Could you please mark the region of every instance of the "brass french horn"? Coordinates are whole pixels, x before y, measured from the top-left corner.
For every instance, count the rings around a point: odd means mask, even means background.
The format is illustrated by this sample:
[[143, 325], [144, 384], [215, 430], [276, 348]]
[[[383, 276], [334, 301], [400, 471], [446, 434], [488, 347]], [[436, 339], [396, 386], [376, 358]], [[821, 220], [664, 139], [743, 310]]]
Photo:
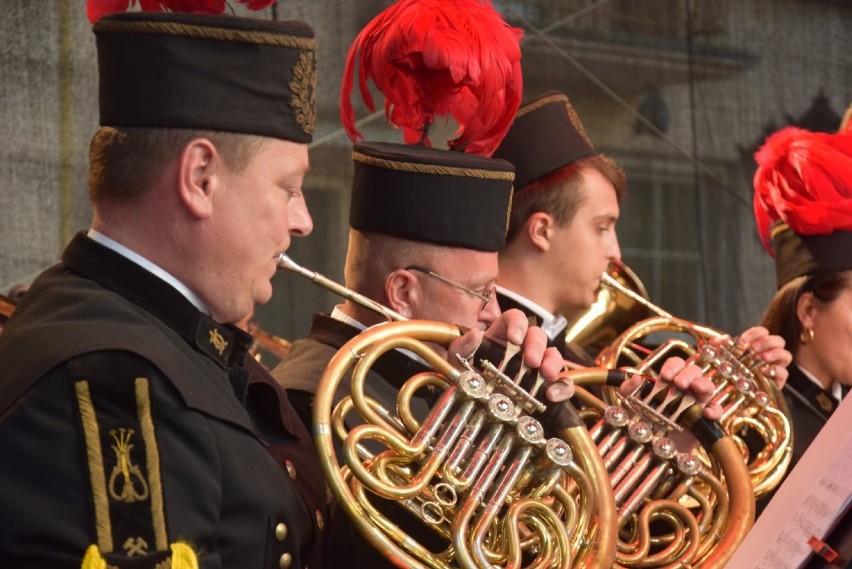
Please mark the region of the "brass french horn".
[[[460, 334], [456, 327], [435, 322], [409, 321], [383, 324], [358, 335], [338, 352], [323, 375], [314, 404], [315, 439], [329, 487], [367, 541], [400, 567], [417, 567], [483, 569], [494, 567], [611, 567], [615, 549], [612, 487], [583, 423], [576, 417], [561, 427], [559, 438], [546, 438], [544, 426], [533, 416], [545, 409], [535, 398], [535, 389], [529, 392], [488, 362], [476, 366], [466, 361], [463, 372], [455, 368], [426, 344], [447, 345]], [[433, 370], [409, 378], [399, 393], [395, 409], [386, 409], [365, 393], [365, 382], [371, 366], [385, 351], [396, 349], [408, 350], [427, 362]], [[446, 548], [433, 552], [382, 512], [381, 500], [390, 500], [402, 505], [425, 526], [445, 540]], [[437, 403], [424, 418], [418, 419], [410, 406], [412, 394], [428, 386], [442, 390]], [[348, 379], [348, 396], [335, 405], [334, 396], [343, 380]], [[362, 423], [347, 430], [350, 414], [355, 413]]]
[[[335, 354], [322, 378], [314, 400], [314, 436], [329, 487], [360, 533], [386, 557], [400, 567], [485, 569], [500, 566], [510, 567], [611, 568], [616, 550], [616, 521], [612, 485], [584, 424], [568, 405], [562, 408], [558, 423], [548, 423], [560, 436], [548, 438], [539, 416], [545, 407], [535, 396], [543, 387], [541, 379], [527, 390], [519, 384], [521, 377], [506, 376], [504, 368], [483, 360], [478, 363], [460, 359], [461, 370], [453, 366], [432, 348], [436, 345], [446, 347], [461, 334], [457, 327], [437, 322], [412, 321], [282, 256], [279, 267], [295, 272], [359, 304], [370, 307], [391, 320], [359, 334]], [[388, 408], [368, 395], [368, 379], [372, 365], [385, 351], [404, 349], [426, 362], [431, 370], [406, 379], [394, 405]], [[383, 501], [398, 503], [446, 546], [435, 552], [384, 512]], [[412, 398], [421, 389], [438, 390], [437, 402], [424, 416], [413, 409]]]
[[[624, 378], [626, 373], [602, 367], [564, 372], [577, 386], [582, 409], [579, 419], [572, 415], [555, 429], [560, 438], [545, 440], [537, 418], [541, 408], [534, 397], [541, 383], [528, 386], [504, 374], [503, 366], [465, 361], [460, 372], [429, 346], [446, 346], [460, 334], [456, 327], [434, 322], [406, 321], [398, 314], [282, 257], [280, 266], [300, 274], [361, 305], [372, 306], [390, 320], [355, 337], [335, 355], [324, 374], [315, 399], [314, 432], [325, 475], [337, 500], [361, 533], [378, 550], [400, 567], [699, 567], [703, 569], [723, 567], [754, 522], [754, 500], [749, 475], [736, 443], [715, 424], [705, 424], [699, 408], [688, 395], [655, 387], [611, 403], [593, 396], [591, 390]], [[368, 396], [366, 388], [371, 367], [384, 352], [398, 349], [408, 350], [429, 364], [431, 371], [408, 378], [390, 409]], [[384, 500], [399, 504], [444, 540], [446, 548], [433, 552], [382, 512]], [[702, 431], [709, 466], [693, 453], [679, 451], [672, 439], [685, 428]], [[438, 403], [423, 417], [412, 411], [412, 396], [421, 389], [439, 389]]]
[[252, 342], [249, 347], [249, 354], [260, 362], [262, 355], [262, 350], [267, 352], [279, 360], [285, 358], [289, 353], [292, 346], [290, 342], [265, 330], [255, 321], [249, 321], [245, 326], [245, 331], [249, 333], [252, 337]]
[[14, 312], [16, 307], [16, 302], [12, 299], [4, 295], [0, 295], [0, 332]]
[[[606, 467], [613, 488], [618, 514], [618, 548], [613, 567], [664, 567], [723, 568], [751, 528], [755, 513], [755, 502], [748, 470], [734, 439], [715, 422], [707, 422], [693, 397], [670, 387], [663, 381], [646, 381], [628, 397], [601, 398], [594, 394], [607, 385], [614, 389], [625, 377], [636, 374], [637, 370], [616, 370], [605, 367], [567, 372], [578, 389], [574, 400], [587, 426]], [[687, 432], [697, 434], [702, 446], [695, 449], [677, 442]]]
[[[738, 348], [734, 339], [712, 328], [677, 318], [649, 301], [640, 280], [623, 265], [616, 265], [602, 275], [602, 297], [610, 299], [604, 306], [608, 308], [585, 320], [593, 327], [597, 327], [611, 334], [613, 330], [622, 330], [599, 354], [596, 360], [598, 365], [609, 368], [631, 367], [641, 374], [655, 375], [654, 367], [672, 355], [696, 361], [716, 387], [712, 402], [723, 408], [722, 427], [731, 434], [748, 466], [755, 494], [758, 498], [778, 486], [789, 466], [792, 454], [791, 419], [784, 398], [763, 371], [761, 362], [751, 353]], [[595, 331], [576, 328], [574, 337], [579, 339], [596, 337]], [[631, 323], [625, 315], [643, 313], [647, 316]], [[618, 399], [614, 389], [606, 391], [609, 402]], [[627, 281], [619, 275], [630, 275]]]

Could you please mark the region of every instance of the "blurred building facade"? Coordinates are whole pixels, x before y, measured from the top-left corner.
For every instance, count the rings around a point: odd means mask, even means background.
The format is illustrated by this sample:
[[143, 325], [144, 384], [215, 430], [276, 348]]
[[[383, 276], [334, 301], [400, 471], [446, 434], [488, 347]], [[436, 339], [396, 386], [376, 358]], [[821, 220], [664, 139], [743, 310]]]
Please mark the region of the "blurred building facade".
[[[848, 48], [848, 30], [852, 28], [852, 1], [832, 0], [494, 0], [494, 4], [512, 24], [526, 30], [522, 45], [525, 91], [528, 98], [556, 88], [569, 94], [597, 148], [620, 162], [628, 173], [628, 195], [618, 229], [625, 261], [641, 278], [654, 301], [672, 313], [735, 333], [757, 321], [774, 290], [773, 265], [758, 241], [751, 210], [752, 153], [769, 132], [792, 123], [818, 130], [834, 130], [852, 97], [852, 60]], [[55, 261], [72, 234], [87, 227], [91, 213], [86, 200], [87, 143], [97, 128], [97, 83], [94, 41], [82, 2], [70, 0], [8, 1], [1, 25], [0, 81], [0, 284], [5, 290]], [[391, 2], [370, 0], [282, 0], [260, 13], [248, 13], [231, 1], [234, 12], [252, 17], [308, 20], [315, 28], [319, 44], [319, 125], [311, 151], [312, 170], [306, 182], [307, 199], [316, 222], [313, 235], [295, 241], [290, 254], [296, 260], [341, 282], [347, 235], [351, 143], [340, 130], [337, 108], [343, 64], [348, 46], [362, 26]], [[282, 274], [275, 277], [276, 297], [257, 311], [261, 327], [287, 339], [306, 334], [312, 312], [329, 310], [338, 299], [294, 276]], [[364, 133], [369, 139], [400, 140], [383, 118], [356, 104]]]

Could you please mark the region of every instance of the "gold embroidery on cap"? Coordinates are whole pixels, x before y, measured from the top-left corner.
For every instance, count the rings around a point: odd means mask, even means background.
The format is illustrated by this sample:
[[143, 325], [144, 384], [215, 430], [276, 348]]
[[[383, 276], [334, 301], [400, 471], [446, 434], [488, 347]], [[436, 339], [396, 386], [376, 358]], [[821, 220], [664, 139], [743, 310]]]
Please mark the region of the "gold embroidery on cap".
[[[136, 430], [127, 428], [111, 429], [110, 434], [116, 444], [111, 446], [116, 456], [116, 464], [113, 468], [108, 482], [110, 497], [120, 502], [131, 503], [148, 499], [149, 492], [147, 483], [139, 467], [131, 462], [130, 453], [134, 446], [130, 441]], [[134, 481], [138, 481], [138, 488]]]
[[292, 71], [292, 78], [289, 84], [291, 91], [290, 105], [295, 110], [295, 119], [303, 132], [308, 135], [315, 133], [317, 120], [316, 105], [316, 64], [315, 51], [302, 51]]
[[209, 333], [209, 342], [213, 345], [214, 349], [218, 352], [221, 357], [228, 345], [228, 342], [224, 340], [224, 339], [217, 329], [212, 329]]
[[353, 150], [352, 156], [353, 160], [367, 165], [397, 171], [434, 175], [464, 177], [479, 179], [514, 182], [514, 171], [476, 169], [472, 168], [425, 164], [380, 158], [361, 153]]

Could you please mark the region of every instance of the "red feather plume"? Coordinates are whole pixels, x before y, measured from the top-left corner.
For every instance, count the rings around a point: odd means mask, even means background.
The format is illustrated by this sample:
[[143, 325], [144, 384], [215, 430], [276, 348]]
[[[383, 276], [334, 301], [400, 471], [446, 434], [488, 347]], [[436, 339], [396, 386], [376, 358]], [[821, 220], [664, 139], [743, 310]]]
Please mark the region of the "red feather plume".
[[385, 98], [385, 115], [392, 125], [402, 130], [405, 142], [429, 145], [428, 128], [437, 116], [452, 116], [459, 125], [455, 139], [449, 142], [450, 147], [485, 156], [492, 154], [509, 128], [521, 101], [522, 87], [520, 40], [523, 30], [510, 27], [487, 0], [402, 0], [383, 11], [360, 32], [349, 49], [346, 61], [340, 101], [341, 120], [348, 136], [354, 141], [363, 138], [356, 127], [351, 99], [356, 61], [359, 65], [358, 82], [362, 99], [371, 113], [375, 108], [367, 80], [372, 81]]
[[817, 235], [828, 234], [838, 230], [852, 231], [852, 128], [836, 134], [816, 133], [790, 126], [771, 135], [755, 155], [758, 166], [754, 179], [754, 212], [758, 230], [764, 245], [770, 251], [770, 232], [776, 222], [783, 221], [798, 235]]
[[[220, 14], [224, 12], [226, 5], [226, 0], [138, 0], [142, 12], [175, 12]], [[92, 24], [107, 14], [126, 11], [136, 6], [137, 0], [87, 0], [87, 17]], [[273, 4], [276, 0], [237, 0], [251, 10], [261, 10]]]

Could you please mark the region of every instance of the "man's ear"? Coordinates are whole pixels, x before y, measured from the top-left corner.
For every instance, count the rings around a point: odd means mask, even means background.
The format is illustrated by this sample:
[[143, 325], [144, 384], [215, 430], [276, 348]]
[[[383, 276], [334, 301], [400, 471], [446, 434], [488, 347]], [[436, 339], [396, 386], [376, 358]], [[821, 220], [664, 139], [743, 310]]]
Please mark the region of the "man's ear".
[[423, 297], [423, 292], [420, 284], [416, 277], [409, 271], [403, 269], [399, 269], [389, 274], [385, 281], [385, 294], [390, 308], [408, 318], [411, 318], [418, 303], [422, 301]]
[[180, 155], [178, 169], [179, 195], [181, 201], [190, 214], [198, 218], [205, 218], [211, 215], [213, 207], [213, 195], [217, 184], [221, 183], [221, 171], [217, 167], [221, 162], [221, 158], [216, 148], [210, 140], [205, 138], [195, 138], [185, 145]]
[[553, 236], [555, 226], [555, 222], [552, 216], [544, 212], [534, 212], [527, 220], [524, 227], [529, 240], [534, 247], [542, 251], [546, 251], [550, 248], [551, 240]]

